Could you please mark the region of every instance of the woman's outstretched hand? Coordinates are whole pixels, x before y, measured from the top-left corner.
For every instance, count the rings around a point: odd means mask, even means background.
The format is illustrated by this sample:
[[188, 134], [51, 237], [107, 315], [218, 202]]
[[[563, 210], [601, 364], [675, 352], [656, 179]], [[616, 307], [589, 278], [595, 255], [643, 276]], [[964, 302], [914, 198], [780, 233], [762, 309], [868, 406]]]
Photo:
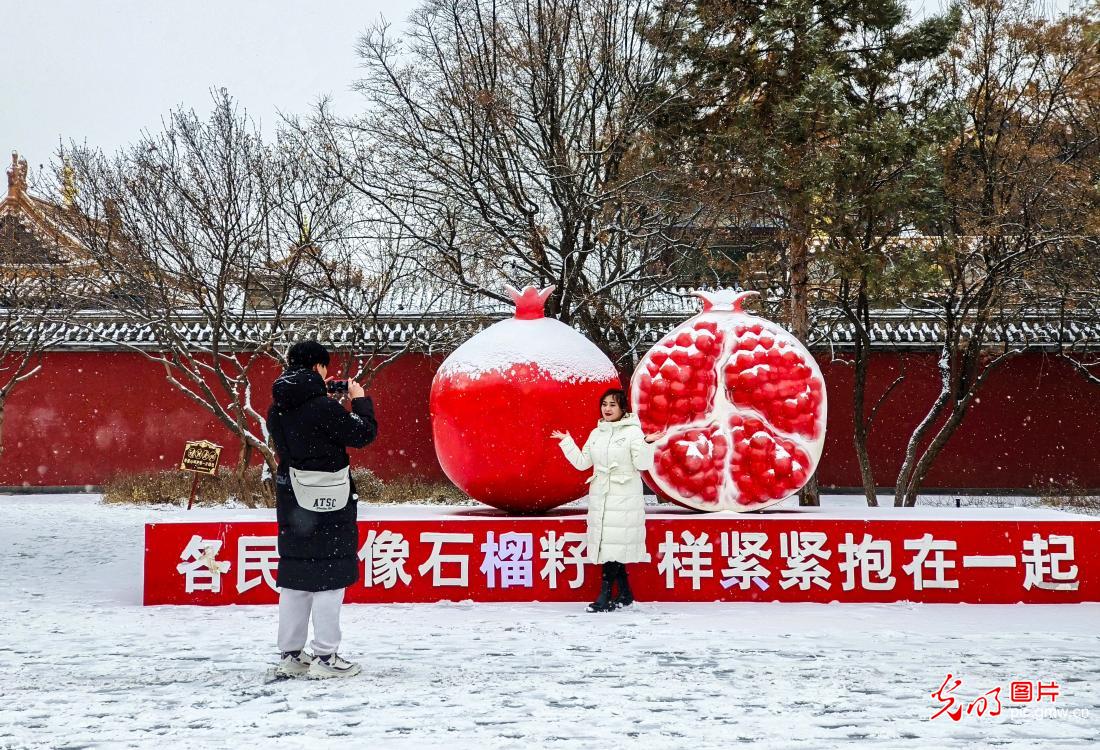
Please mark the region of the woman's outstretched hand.
[[668, 430], [661, 430], [661, 431], [652, 433], [648, 435], [644, 438], [647, 443], [653, 443], [663, 438]]
[[558, 440], [563, 440], [571, 436], [567, 432], [555, 431], [551, 433], [551, 437]]

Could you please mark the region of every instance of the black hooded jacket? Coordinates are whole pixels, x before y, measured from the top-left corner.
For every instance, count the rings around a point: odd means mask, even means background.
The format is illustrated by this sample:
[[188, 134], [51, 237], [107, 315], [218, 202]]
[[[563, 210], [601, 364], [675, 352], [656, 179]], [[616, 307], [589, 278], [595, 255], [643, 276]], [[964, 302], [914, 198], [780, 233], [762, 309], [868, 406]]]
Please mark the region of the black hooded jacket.
[[284, 372], [272, 385], [273, 402], [268, 414], [268, 425], [279, 459], [276, 481], [277, 514], [279, 526], [278, 542], [280, 559], [277, 580], [278, 587], [307, 591], [320, 591], [344, 588], [358, 581], [358, 549], [357, 498], [353, 484], [348, 504], [338, 511], [316, 512], [298, 507], [289, 479], [289, 468], [316, 471], [337, 471], [349, 465], [347, 448], [362, 448], [374, 440], [378, 430], [370, 397], [353, 399], [351, 414], [328, 396], [323, 379], [313, 370], [296, 369]]

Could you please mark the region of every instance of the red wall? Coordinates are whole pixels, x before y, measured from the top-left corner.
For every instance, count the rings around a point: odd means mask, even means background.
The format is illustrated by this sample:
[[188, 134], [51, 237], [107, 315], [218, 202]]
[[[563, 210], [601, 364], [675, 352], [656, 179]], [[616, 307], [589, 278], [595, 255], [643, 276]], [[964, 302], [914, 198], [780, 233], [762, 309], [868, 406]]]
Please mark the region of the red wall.
[[[1100, 423], [1100, 387], [1089, 384], [1059, 357], [1035, 353], [1012, 359], [989, 377], [973, 407], [933, 467], [926, 484], [927, 488], [1032, 489], [1072, 483], [1083, 488], [1100, 488], [1100, 467], [1096, 446], [1097, 427]], [[909, 436], [924, 417], [940, 391], [935, 353], [923, 352], [903, 355], [877, 354], [869, 374], [868, 402], [873, 404], [900, 373], [907, 377], [880, 409], [870, 440], [870, 452], [878, 486], [894, 486]], [[861, 485], [852, 439], [852, 366], [822, 359], [821, 364], [827, 383], [829, 418], [826, 448], [818, 471], [823, 484], [854, 488]]]
[[[140, 354], [127, 352], [48, 353], [43, 370], [17, 388], [8, 401], [3, 428], [3, 453], [0, 457], [0, 486], [49, 486], [99, 484], [116, 472], [178, 468], [185, 441], [206, 438], [223, 446], [222, 465], [235, 465], [239, 445], [210, 413], [200, 408], [166, 381], [163, 367], [151, 363]], [[369, 393], [374, 397], [380, 430], [378, 439], [366, 450], [354, 452], [354, 463], [368, 466], [384, 479], [415, 474], [443, 478], [434, 454], [427, 405], [431, 380], [441, 359], [408, 355], [382, 369]], [[256, 407], [265, 414], [270, 403], [270, 385], [280, 370], [273, 363], [261, 369], [254, 387]]]
[[[3, 428], [4, 451], [0, 459], [0, 486], [74, 486], [99, 484], [115, 472], [177, 467], [185, 440], [208, 438], [224, 446], [223, 464], [235, 462], [237, 447], [223, 428], [165, 381], [163, 369], [134, 353], [123, 352], [49, 353], [43, 371], [18, 387], [8, 401]], [[1035, 488], [1055, 481], [1100, 489], [1100, 464], [1093, 444], [1100, 419], [1100, 388], [1088, 384], [1057, 358], [1036, 354], [1017, 358], [991, 377], [980, 400], [933, 469], [928, 488]], [[370, 391], [375, 400], [380, 429], [379, 439], [367, 450], [355, 452], [353, 461], [370, 467], [384, 479], [406, 476], [434, 479], [444, 478], [433, 453], [428, 408], [429, 383], [441, 359], [408, 354], [382, 371]], [[871, 442], [878, 485], [893, 485], [909, 432], [919, 422], [938, 391], [934, 353], [877, 354], [871, 372], [869, 397], [873, 399], [904, 369], [908, 377], [883, 406]], [[851, 441], [851, 367], [822, 358], [829, 399], [828, 439], [818, 475], [825, 486], [856, 487], [861, 483]], [[278, 369], [272, 365], [263, 370], [256, 386], [257, 405], [266, 412], [270, 384]]]

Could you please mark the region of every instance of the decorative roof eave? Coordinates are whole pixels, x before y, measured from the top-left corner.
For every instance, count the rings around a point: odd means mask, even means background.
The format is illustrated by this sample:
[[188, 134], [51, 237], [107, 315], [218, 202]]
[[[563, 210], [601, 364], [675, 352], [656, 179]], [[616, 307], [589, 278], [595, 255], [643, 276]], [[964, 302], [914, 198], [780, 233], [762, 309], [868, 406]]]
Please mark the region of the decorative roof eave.
[[7, 168], [8, 191], [0, 201], [0, 215], [6, 214], [20, 217], [29, 230], [55, 243], [67, 253], [66, 265], [82, 262], [87, 255], [84, 245], [68, 231], [65, 227], [48, 215], [47, 208], [51, 210], [65, 210], [60, 207], [33, 196], [27, 190], [28, 165], [25, 159], [20, 157], [17, 151], [12, 151], [12, 164]]
[[[286, 340], [307, 335], [321, 337], [338, 349], [354, 346], [357, 341], [373, 342], [385, 349], [403, 348], [412, 340], [414, 351], [427, 349], [425, 342], [437, 342], [430, 347], [432, 351], [440, 350], [439, 342], [445, 342], [458, 328], [461, 337], [469, 336], [505, 316], [497, 315], [474, 316], [455, 314], [425, 316], [420, 314], [386, 315], [364, 330], [346, 323], [333, 323], [317, 316], [291, 316], [282, 318], [284, 333], [278, 337]], [[116, 316], [82, 313], [68, 319], [44, 324], [44, 339], [53, 342], [51, 349], [66, 351], [93, 350], [160, 349], [150, 325], [132, 323]], [[1033, 319], [994, 328], [990, 337], [990, 345], [1027, 345], [1032, 349], [1050, 350], [1068, 347], [1075, 349], [1100, 350], [1100, 321], [1068, 321], [1061, 324], [1055, 319]], [[943, 340], [942, 327], [935, 320], [914, 318], [906, 320], [891, 319], [885, 310], [882, 317], [876, 316], [870, 332], [872, 346], [886, 350], [909, 351], [938, 349]], [[234, 342], [266, 342], [271, 340], [274, 321], [259, 315], [246, 324], [231, 325], [223, 339], [223, 346], [232, 347]], [[636, 332], [641, 350], [647, 349], [661, 339], [667, 331], [683, 320], [682, 313], [644, 315]], [[848, 323], [816, 329], [812, 349], [819, 351], [844, 351], [853, 348], [855, 329]], [[182, 320], [175, 325], [177, 335], [198, 351], [212, 342], [213, 331], [206, 319], [197, 317]]]

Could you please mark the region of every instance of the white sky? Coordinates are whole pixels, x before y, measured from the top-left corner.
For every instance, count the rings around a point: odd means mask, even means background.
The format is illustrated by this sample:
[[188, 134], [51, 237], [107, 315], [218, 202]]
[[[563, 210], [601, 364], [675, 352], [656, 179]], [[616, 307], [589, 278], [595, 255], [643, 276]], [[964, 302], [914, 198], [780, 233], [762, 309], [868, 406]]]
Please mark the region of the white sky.
[[[399, 25], [420, 0], [316, 0], [312, 2], [281, 0], [0, 0], [0, 16], [6, 29], [0, 51], [6, 67], [0, 78], [0, 167], [7, 166], [9, 150], [18, 149], [34, 169], [50, 160], [61, 138], [113, 150], [135, 140], [142, 128], [157, 128], [164, 114], [181, 103], [205, 113], [211, 88], [225, 86], [265, 129], [274, 125], [278, 111], [303, 113], [322, 95], [331, 95], [338, 110], [352, 113], [360, 104], [348, 87], [359, 76], [354, 46], [359, 33], [382, 16]], [[940, 7], [944, 0], [909, 0], [917, 16]], [[1047, 0], [1059, 7], [1071, 0]]]
[[0, 0], [0, 16], [6, 29], [0, 47], [5, 65], [0, 84], [0, 167], [7, 168], [11, 150], [18, 150], [34, 169], [52, 158], [61, 137], [112, 150], [135, 140], [142, 128], [158, 128], [161, 116], [179, 104], [208, 112], [211, 88], [225, 86], [266, 130], [274, 127], [278, 111], [305, 113], [320, 95], [331, 94], [341, 111], [354, 111], [359, 97], [348, 88], [359, 75], [354, 45], [363, 30], [383, 17], [397, 24], [408, 16], [418, 0], [317, 0], [313, 2], [282, 0]]

